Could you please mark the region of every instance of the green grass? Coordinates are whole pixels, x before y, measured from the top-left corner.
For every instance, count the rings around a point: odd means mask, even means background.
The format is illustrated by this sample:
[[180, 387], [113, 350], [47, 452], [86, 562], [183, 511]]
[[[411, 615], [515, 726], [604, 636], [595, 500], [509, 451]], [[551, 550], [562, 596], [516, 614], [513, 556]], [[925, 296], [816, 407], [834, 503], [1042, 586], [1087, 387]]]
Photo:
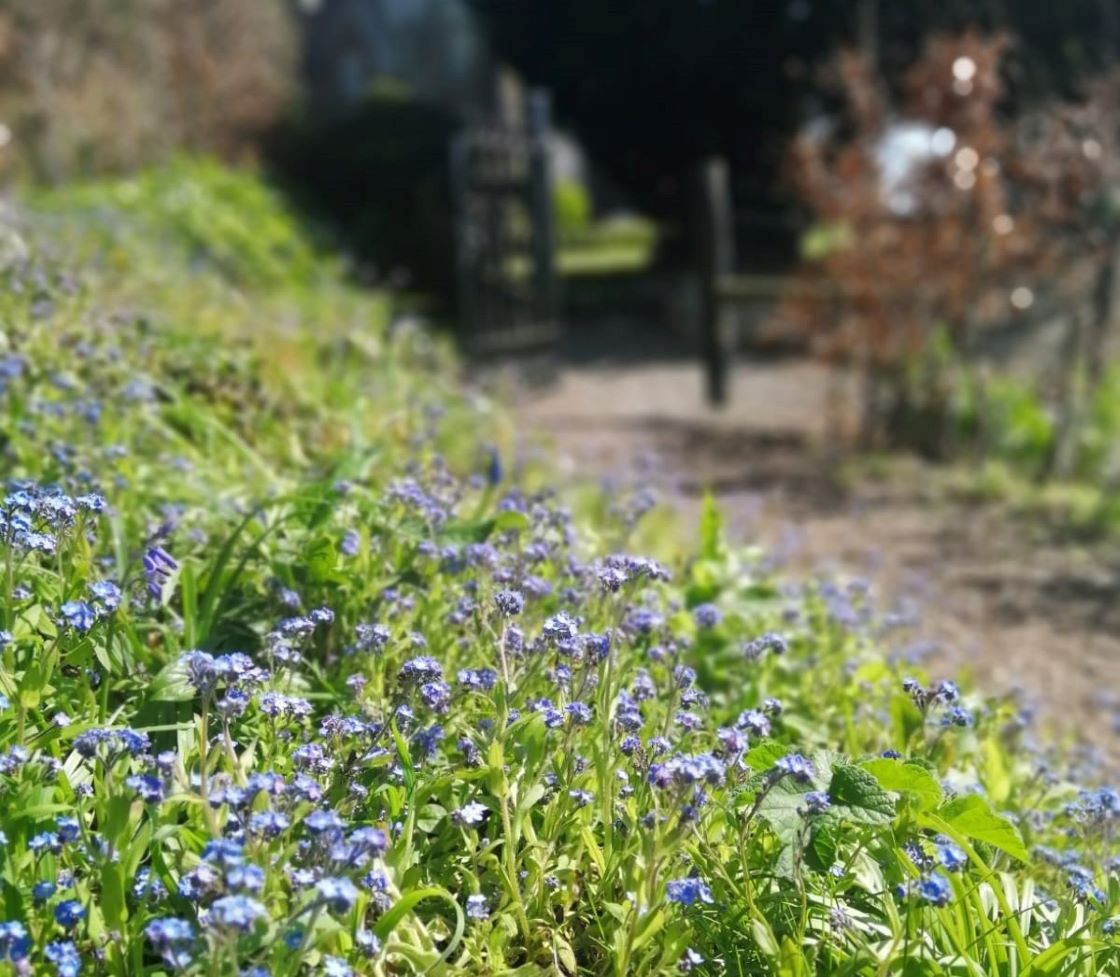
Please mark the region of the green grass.
[[[144, 198], [110, 184], [53, 196], [50, 219], [29, 219], [34, 260], [5, 270], [0, 428], [11, 485], [2, 505], [0, 795], [1, 964], [16, 973], [150, 974], [587, 975], [1087, 975], [1116, 972], [1115, 793], [1079, 791], [1081, 775], [1058, 756], [1047, 762], [1015, 705], [895, 664], [883, 652], [901, 640], [858, 584], [778, 580], [754, 551], [732, 547], [710, 502], [686, 550], [671, 547], [639, 491], [578, 498], [520, 465], [502, 412], [455, 387], [451, 357], [422, 333], [389, 329], [390, 300], [350, 289], [331, 260], [304, 240], [293, 275], [263, 273], [256, 240]], [[184, 163], [173, 179], [203, 209], [236, 198], [245, 226], [282, 226], [282, 203], [248, 177]], [[46, 253], [82, 257], [75, 278]], [[167, 187], [154, 173], [127, 185]], [[650, 540], [667, 569], [641, 554]]]

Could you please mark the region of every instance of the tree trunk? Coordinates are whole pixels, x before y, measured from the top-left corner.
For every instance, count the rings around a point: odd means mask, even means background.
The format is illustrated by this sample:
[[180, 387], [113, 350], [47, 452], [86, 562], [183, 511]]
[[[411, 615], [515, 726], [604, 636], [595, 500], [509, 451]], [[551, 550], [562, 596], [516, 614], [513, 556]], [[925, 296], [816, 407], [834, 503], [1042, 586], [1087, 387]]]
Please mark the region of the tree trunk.
[[1060, 386], [1056, 419], [1049, 449], [1039, 474], [1039, 480], [1044, 482], [1056, 477], [1064, 477], [1071, 473], [1076, 457], [1076, 435], [1078, 431], [1083, 397], [1082, 363], [1086, 337], [1085, 316], [1078, 309], [1072, 316], [1061, 354]]

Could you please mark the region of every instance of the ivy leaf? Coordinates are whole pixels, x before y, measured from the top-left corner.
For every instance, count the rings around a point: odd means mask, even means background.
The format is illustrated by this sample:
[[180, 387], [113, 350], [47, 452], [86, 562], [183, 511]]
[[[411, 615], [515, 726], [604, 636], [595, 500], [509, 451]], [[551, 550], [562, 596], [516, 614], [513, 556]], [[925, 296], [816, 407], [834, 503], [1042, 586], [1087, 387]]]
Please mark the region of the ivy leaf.
[[861, 764], [862, 769], [868, 771], [884, 789], [901, 794], [906, 798], [912, 809], [919, 812], [935, 808], [942, 802], [943, 792], [937, 780], [923, 765], [914, 762], [885, 758], [878, 758]]

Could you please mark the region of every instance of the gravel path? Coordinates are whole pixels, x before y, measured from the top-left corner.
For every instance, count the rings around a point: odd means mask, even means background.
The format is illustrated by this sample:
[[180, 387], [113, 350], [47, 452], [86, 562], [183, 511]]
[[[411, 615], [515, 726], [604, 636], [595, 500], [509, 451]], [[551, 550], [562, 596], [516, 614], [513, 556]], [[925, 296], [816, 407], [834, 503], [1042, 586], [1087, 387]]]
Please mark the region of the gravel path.
[[917, 463], [889, 479], [842, 477], [843, 432], [852, 428], [823, 368], [803, 361], [742, 365], [735, 372], [730, 407], [715, 414], [704, 406], [699, 372], [692, 363], [568, 367], [552, 385], [519, 396], [519, 421], [524, 429], [543, 433], [584, 474], [633, 473], [636, 460], [653, 456], [661, 460], [651, 477], [688, 517], [707, 488], [724, 504], [735, 538], [760, 541], [781, 554], [795, 571], [809, 573], [824, 567], [868, 577], [883, 600], [917, 602], [921, 615], [921, 634], [937, 645], [933, 667], [968, 668], [985, 690], [1022, 689], [1045, 723], [1101, 747], [1109, 767], [1120, 768], [1120, 548], [1113, 543], [1076, 544], [995, 504], [965, 503], [936, 488], [944, 482]]

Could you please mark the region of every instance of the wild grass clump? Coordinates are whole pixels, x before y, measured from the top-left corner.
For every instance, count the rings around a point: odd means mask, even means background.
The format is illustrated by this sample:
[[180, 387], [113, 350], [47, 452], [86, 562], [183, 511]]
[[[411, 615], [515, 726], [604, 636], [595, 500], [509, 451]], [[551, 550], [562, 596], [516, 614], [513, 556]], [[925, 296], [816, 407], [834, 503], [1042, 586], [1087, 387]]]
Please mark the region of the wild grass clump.
[[32, 256], [4, 273], [0, 420], [8, 482], [1, 506], [0, 875], [3, 891], [0, 955], [13, 973], [103, 974], [877, 974], [1030, 975], [1115, 973], [1112, 913], [1120, 894], [1113, 847], [1120, 797], [1108, 789], [1080, 789], [1039, 757], [1022, 714], [916, 669], [901, 672], [885, 654], [906, 622], [877, 615], [864, 585], [785, 583], [725, 541], [717, 508], [708, 504], [692, 551], [663, 564], [633, 550], [648, 506], [643, 493], [619, 495], [591, 525], [566, 507], [563, 493], [522, 483], [490, 412], [452, 390], [447, 364], [420, 335], [386, 329], [382, 305], [336, 286], [313, 323], [299, 293], [237, 292], [173, 268], [183, 292], [158, 277], [101, 267], [75, 279]]

